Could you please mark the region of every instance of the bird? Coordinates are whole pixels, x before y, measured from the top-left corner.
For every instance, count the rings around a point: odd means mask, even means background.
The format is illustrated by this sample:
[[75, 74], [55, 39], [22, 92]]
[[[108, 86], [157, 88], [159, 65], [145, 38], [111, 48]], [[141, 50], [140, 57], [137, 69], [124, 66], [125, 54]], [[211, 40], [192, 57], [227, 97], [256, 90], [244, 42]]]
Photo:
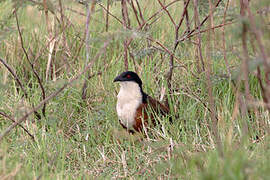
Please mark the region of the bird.
[[[156, 126], [155, 114], [168, 115], [170, 111], [168, 107], [164, 105], [144, 92], [142, 86], [142, 81], [138, 75], [138, 74], [132, 71], [125, 71], [115, 78], [113, 82], [120, 82], [120, 89], [117, 98], [116, 109], [119, 121], [122, 127], [130, 133], [134, 134], [136, 132], [142, 132], [143, 126], [148, 127], [151, 123]], [[171, 122], [171, 116], [170, 119]]]

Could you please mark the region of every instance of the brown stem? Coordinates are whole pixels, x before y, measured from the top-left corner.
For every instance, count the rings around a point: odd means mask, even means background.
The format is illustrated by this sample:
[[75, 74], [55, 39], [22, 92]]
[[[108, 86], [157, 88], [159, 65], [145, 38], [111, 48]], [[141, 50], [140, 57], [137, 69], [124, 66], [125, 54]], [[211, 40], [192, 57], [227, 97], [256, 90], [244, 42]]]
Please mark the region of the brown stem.
[[17, 72], [14, 72], [12, 68], [6, 63], [4, 59], [0, 58], [0, 62], [5, 66], [12, 75], [13, 77], [16, 81], [22, 90], [24, 94], [25, 98], [28, 98], [28, 95], [22, 83], [18, 77], [16, 73]]
[[[185, 15], [187, 11], [187, 8], [189, 4], [190, 0], [188, 0], [186, 4], [185, 5], [183, 12], [180, 19], [179, 20], [178, 24], [175, 24], [174, 22], [175, 28], [175, 39], [173, 51], [170, 57], [169, 66], [169, 70], [167, 74], [167, 83], [169, 91], [169, 94], [173, 93], [172, 92], [172, 87], [171, 82], [173, 73], [174, 65], [174, 59], [176, 50], [178, 45], [179, 45], [178, 38], [179, 34], [179, 30], [181, 26], [184, 19]], [[169, 107], [168, 96], [166, 96], [166, 98], [165, 105], [166, 103], [167, 107]]]
[[[210, 112], [211, 122], [211, 132], [213, 133], [217, 146], [218, 151], [222, 156], [223, 154], [222, 147], [220, 137], [218, 131], [218, 120], [216, 114], [216, 110], [215, 103], [213, 95], [213, 87], [211, 79], [212, 69], [212, 62], [211, 57], [212, 49], [211, 38], [212, 40], [212, 35], [211, 31], [208, 31], [207, 47], [207, 51], [206, 72], [207, 86], [208, 96], [209, 106], [211, 110]], [[211, 0], [208, 0], [209, 4], [209, 14], [210, 20], [213, 20], [213, 8]], [[213, 22], [210, 21], [209, 24], [209, 29], [213, 27]]]
[[109, 12], [110, 4], [110, 0], [107, 0], [107, 6], [106, 11], [107, 9], [106, 14], [106, 30], [104, 31], [108, 32], [109, 24]]
[[[94, 2], [93, 0], [92, 5], [90, 10], [89, 5], [87, 2], [86, 5], [87, 17], [86, 21], [85, 32], [85, 41], [86, 55], [85, 64], [88, 64], [89, 60], [90, 52], [89, 46], [90, 40], [89, 42], [90, 37], [89, 30], [89, 26], [91, 18], [91, 16], [94, 10], [95, 4], [95, 0]], [[87, 89], [88, 83], [88, 79], [86, 78], [84, 81], [84, 83], [82, 89], [82, 99], [85, 100], [87, 95]], [[87, 78], [88, 76], [89, 78], [89, 73], [87, 73]]]
[[[34, 137], [23, 125], [19, 124], [19, 125], [31, 138], [35, 143], [35, 138]], [[16, 123], [15, 119], [14, 119], [5, 113], [1, 111], [0, 110], [0, 115], [1, 115], [6, 118], [10, 120], [15, 123]]]
[[[228, 75], [231, 76], [231, 74], [229, 64], [227, 59], [226, 46], [225, 31], [225, 26], [222, 26], [222, 41], [223, 55], [227, 71]], [[223, 20], [223, 24], [227, 23], [226, 22], [226, 16], [227, 10], [229, 6], [230, 0], [228, 0], [226, 4], [225, 10], [224, 11]]]
[[176, 22], [175, 24], [174, 20], [171, 15], [167, 9], [160, 0], [158, 0], [158, 1], [160, 5], [164, 10], [167, 14], [170, 20], [173, 24], [176, 28]]
[[104, 44], [102, 48], [92, 60], [93, 61], [90, 61], [84, 69], [73, 78], [66, 83], [60, 88], [59, 89], [48, 96], [43, 100], [35, 107], [30, 111], [27, 113], [17, 121], [10, 126], [6, 129], [0, 134], [0, 143], [4, 137], [14, 128], [19, 124], [26, 120], [32, 113], [36, 111], [40, 108], [46, 103], [53, 98], [59, 94], [68, 86], [69, 86], [76, 80], [80, 77], [92, 67], [94, 63], [105, 51], [111, 40], [112, 39], [108, 39]]
[[[198, 28], [198, 26], [193, 29], [187, 34], [186, 35], [187, 31], [187, 30], [183, 33], [182, 37], [178, 40], [176, 41], [182, 42], [180, 41], [184, 41], [182, 40], [187, 38], [185, 37], [187, 37], [194, 33]], [[210, 13], [208, 16], [206, 16], [200, 24], [199, 27], [200, 25], [200, 27], [204, 25], [204, 24], [208, 19], [210, 17]], [[215, 8], [214, 7], [212, 11], [214, 12], [214, 11], [217, 6], [218, 8], [218, 6], [222, 0], [218, 0], [215, 5]], [[214, 27], [209, 28], [211, 29]]]
[[[22, 48], [27, 60], [30, 65], [33, 72], [38, 81], [38, 83], [40, 87], [42, 93], [42, 97], [44, 100], [46, 96], [44, 86], [43, 88], [42, 82], [38, 74], [34, 68], [33, 62], [32, 64], [31, 62], [24, 46], [24, 42], [22, 36], [22, 35], [19, 24], [18, 19], [17, 13], [17, 9], [14, 10], [14, 11], [16, 22], [17, 27], [19, 34], [21, 45]], [[45, 115], [46, 109], [46, 105], [45, 103], [42, 109], [42, 113], [44, 117], [46, 117], [46, 113]], [[36, 117], [39, 119], [40, 119], [40, 115], [36, 112], [34, 113], [36, 113]]]
[[145, 22], [143, 15], [141, 10], [140, 5], [138, 1], [139, 0], [136, 0], [136, 2], [138, 9], [140, 17], [143, 23]]
[[[190, 28], [189, 15], [188, 10], [187, 10], [185, 18], [186, 22], [185, 20], [186, 23], [187, 29], [188, 34], [190, 32]], [[186, 6], [187, 2], [188, 4], [187, 0], [184, 0], [184, 6]]]
[[173, 1], [163, 7], [158, 11], [151, 16], [145, 21], [143, 22], [139, 28], [140, 29], [142, 29], [143, 26], [158, 15], [159, 14], [170, 6], [177, 2], [181, 1], [180, 0], [176, 0], [174, 1]]
[[138, 11], [137, 11], [133, 2], [134, 1], [130, 1], [131, 6], [134, 13], [136, 19], [139, 26], [141, 26], [141, 23], [138, 16]]
[[[250, 100], [251, 95], [250, 94], [248, 79], [249, 72], [248, 67], [249, 56], [248, 56], [247, 39], [247, 32], [248, 28], [246, 23], [244, 22], [243, 21], [242, 28], [242, 40], [243, 54], [244, 56], [242, 64], [242, 70], [244, 74], [244, 79], [245, 91], [245, 95], [247, 100]], [[245, 17], [246, 11], [245, 2], [243, 2], [247, 0], [240, 0], [240, 4], [241, 8], [240, 13], [243, 19]]]
[[197, 38], [197, 52], [198, 56], [197, 61], [197, 72], [199, 73], [201, 72], [200, 63], [202, 67], [202, 71], [205, 71], [204, 63], [202, 54], [201, 43], [201, 33], [199, 17], [198, 12], [198, 0], [194, 0], [194, 9], [195, 27], [198, 27], [198, 33], [199, 31]]
[[[122, 12], [123, 22], [123, 26], [125, 29], [129, 29], [130, 27], [130, 20], [128, 16], [128, 10], [126, 2], [126, 0], [121, 0]], [[125, 69], [127, 72], [128, 68], [128, 38], [126, 38], [123, 43], [124, 45], [124, 61]]]
[[98, 5], [104, 10], [107, 12], [105, 13], [107, 13], [111, 16], [116, 20], [118, 21], [116, 22], [120, 22], [118, 23], [123, 24], [123, 22], [117, 17], [110, 12], [109, 9], [105, 8], [102, 4], [99, 3]]

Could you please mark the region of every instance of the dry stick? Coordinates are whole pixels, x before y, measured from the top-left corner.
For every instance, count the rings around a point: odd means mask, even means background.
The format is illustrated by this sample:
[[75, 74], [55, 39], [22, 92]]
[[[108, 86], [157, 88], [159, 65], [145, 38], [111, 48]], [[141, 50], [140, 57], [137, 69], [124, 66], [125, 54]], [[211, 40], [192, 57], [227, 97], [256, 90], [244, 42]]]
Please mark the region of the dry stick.
[[46, 73], [45, 77], [46, 81], [48, 80], [50, 68], [51, 68], [52, 54], [55, 44], [55, 40], [51, 41], [52, 35], [52, 28], [50, 24], [48, 11], [47, 0], [43, 0], [43, 5], [44, 9], [45, 17], [47, 28], [49, 38], [50, 42], [49, 47], [49, 54], [47, 64]]
[[110, 4], [110, 0], [107, 0], [107, 5], [106, 18], [106, 32], [108, 32], [109, 24], [109, 12]]
[[[176, 40], [180, 42], [186, 40], [187, 36], [189, 38], [191, 34], [192, 34], [199, 28], [197, 27], [196, 27], [192, 30], [187, 34], [186, 35], [187, 30], [183, 33], [182, 37], [178, 40]], [[200, 25], [200, 27], [203, 26], [203, 25], [208, 19], [210, 15], [209, 15], [207, 16], [203, 19], [203, 20]], [[215, 3], [215, 7], [212, 11], [214, 12], [215, 8], [218, 7], [218, 6], [222, 0], [218, 0], [216, 4]], [[214, 27], [209, 28], [211, 29]]]
[[[126, 2], [126, 0], [121, 0], [122, 14], [123, 20], [123, 24], [122, 24], [125, 29], [128, 28], [126, 29], [130, 29], [130, 20], [128, 16], [128, 10]], [[124, 43], [124, 58], [125, 70], [128, 70], [128, 37], [124, 40], [123, 45]]]
[[[216, 114], [215, 102], [214, 101], [212, 89], [213, 88], [211, 80], [212, 69], [211, 64], [212, 64], [211, 59], [211, 53], [212, 49], [211, 40], [211, 31], [209, 31], [208, 34], [207, 53], [206, 51], [207, 55], [206, 68], [207, 89], [208, 93], [208, 97], [210, 108], [210, 116], [212, 121], [211, 123], [212, 125], [210, 129], [214, 136], [217, 144], [218, 152], [219, 152], [222, 157], [223, 155], [221, 140], [218, 131], [218, 120]], [[210, 20], [213, 20], [212, 15], [213, 17], [213, 11], [212, 4], [211, 0], [208, 0], [209, 4], [209, 11]], [[209, 27], [210, 29], [213, 24], [213, 22], [209, 22]]]
[[[260, 52], [263, 59], [265, 71], [265, 80], [268, 86], [270, 86], [269, 73], [270, 75], [270, 66], [268, 60], [268, 59], [265, 48], [263, 45], [262, 40], [262, 33], [258, 28], [257, 30], [256, 25], [254, 17], [250, 9], [248, 4], [247, 3], [246, 8], [250, 24], [251, 25], [250, 28], [254, 34], [259, 47]], [[268, 98], [270, 98], [269, 96]]]
[[[187, 1], [185, 5], [184, 9], [178, 24], [175, 23], [173, 19], [172, 19], [170, 14], [165, 7], [161, 2], [162, 1], [158, 0], [159, 3], [164, 9], [167, 13], [171, 21], [174, 25], [175, 29], [175, 39], [173, 51], [171, 56], [170, 57], [169, 66], [169, 70], [166, 76], [167, 76], [167, 80], [169, 92], [170, 95], [172, 93], [171, 82], [173, 73], [174, 63], [174, 58], [177, 47], [179, 45], [178, 38], [179, 34], [179, 30], [181, 26], [184, 19], [185, 15], [187, 11], [187, 8], [189, 4], [190, 0]], [[167, 95], [166, 98], [165, 103], [167, 107], [169, 106], [168, 97]]]
[[123, 22], [117, 17], [110, 12], [109, 9], [105, 8], [102, 4], [99, 3], [99, 6], [103, 9], [111, 16], [121, 24], [123, 24]]
[[[223, 24], [224, 23], [215, 26], [213, 27], [208, 28], [200, 31], [195, 32], [186, 36], [179, 40], [179, 42], [181, 42], [196, 35], [206, 32], [207, 32], [213, 29], [220, 28], [227, 25], [230, 25], [236, 22], [230, 22]], [[199, 26], [201, 26], [200, 24]], [[197, 28], [199, 28], [198, 26]]]
[[[247, 24], [243, 21], [242, 26], [242, 45], [244, 58], [243, 59], [242, 66], [242, 70], [244, 73], [244, 77], [245, 93], [246, 99], [249, 101], [251, 98], [249, 87], [248, 78], [249, 73], [248, 66], [249, 56], [248, 56], [247, 39], [247, 34], [248, 28]], [[240, 10], [240, 14], [242, 17], [243, 19], [246, 15], [246, 9], [244, 1], [246, 0], [240, 0], [240, 5], [241, 9]]]
[[[89, 46], [90, 40], [89, 42], [90, 37], [89, 32], [89, 27], [91, 16], [94, 10], [95, 4], [95, 0], [94, 2], [93, 0], [91, 9], [90, 11], [89, 4], [87, 3], [85, 4], [87, 13], [86, 25], [85, 34], [85, 41], [86, 51], [86, 55], [85, 64], [87, 64], [88, 63], [90, 54], [89, 50]], [[87, 93], [87, 89], [88, 79], [85, 79], [82, 89], [82, 99], [85, 100], [86, 98]], [[89, 77], [89, 73], [87, 73], [87, 77]]]
[[[148, 38], [147, 36], [147, 39], [155, 43], [159, 46], [166, 52], [170, 55], [173, 55], [175, 60], [177, 60], [178, 63], [181, 63], [179, 59], [175, 56], [174, 55], [166, 46], [159, 41], [154, 39], [155, 38], [153, 38], [149, 36]], [[199, 32], [193, 34], [189, 37], [192, 37], [198, 34], [198, 33], [202, 33], [207, 32], [212, 29], [214, 28], [218, 28], [224, 26], [224, 24], [219, 24], [221, 25], [218, 25], [214, 27], [208, 28], [204, 30], [202, 30]], [[234, 22], [229, 23], [225, 24], [226, 25], [232, 24]]]
[[[22, 48], [27, 60], [30, 65], [33, 72], [38, 81], [38, 83], [40, 87], [42, 94], [42, 96], [43, 100], [44, 100], [46, 96], [44, 88], [42, 84], [42, 82], [38, 74], [34, 68], [33, 62], [32, 64], [31, 62], [24, 46], [24, 42], [22, 36], [22, 35], [19, 24], [17, 14], [17, 9], [15, 9], [14, 12], [16, 20], [16, 23], [19, 34], [21, 45]], [[46, 105], [45, 103], [42, 109], [42, 113], [45, 118], [46, 116]], [[36, 117], [39, 119], [41, 118], [39, 114], [36, 111], [35, 113]]]
[[[262, 31], [256, 28], [257, 27], [255, 21], [254, 17], [249, 7], [249, 5], [247, 1], [245, 1], [245, 3], [246, 11], [247, 11], [250, 24], [250, 28], [254, 34], [257, 42], [258, 43], [260, 52], [263, 59], [265, 72], [265, 77], [266, 87], [265, 89], [260, 81], [260, 87], [261, 85], [262, 92], [266, 106], [266, 107], [269, 113], [270, 111], [270, 103], [269, 105], [270, 95], [269, 89], [270, 83], [269, 77], [270, 69], [269, 62], [269, 58], [266, 53], [265, 48], [263, 45], [262, 40]], [[267, 128], [269, 134], [270, 131], [270, 128]], [[265, 101], [265, 98], [266, 99], [268, 100]], [[268, 127], [267, 125], [266, 127]]]
[[[185, 18], [186, 22], [187, 30], [188, 34], [190, 32], [190, 28], [189, 15], [188, 10], [187, 10]], [[187, 1], [188, 0], [184, 0], [184, 7], [186, 5]]]
[[[28, 95], [24, 87], [19, 79], [17, 75], [7, 63], [1, 58], [0, 59], [0, 60], [12, 75], [13, 77], [19, 85], [23, 92], [26, 99], [28, 98]], [[34, 111], [34, 112], [37, 117], [38, 118], [40, 119], [41, 118], [38, 112], [36, 111]]]
[[28, 98], [28, 95], [23, 85], [19, 79], [17, 75], [12, 69], [5, 61], [4, 59], [0, 58], [0, 62], [5, 66], [12, 75], [13, 77], [16, 81], [22, 90], [25, 96], [25, 98]]
[[[269, 112], [270, 112], [269, 103], [269, 99], [267, 97], [267, 91], [264, 86], [262, 81], [262, 77], [260, 67], [257, 67], [257, 78], [258, 78], [262, 93], [262, 94], [264, 105], [268, 111]], [[261, 120], [259, 123], [260, 127], [266, 127], [266, 128], [268, 132], [268, 134], [270, 133], [270, 129], [269, 126], [264, 123], [264, 120], [261, 124]]]
[[145, 23], [142, 23], [141, 27], [138, 28], [140, 29], [147, 23], [152, 19], [155, 17], [170, 6], [177, 2], [181, 1], [180, 0], [176, 0], [174, 1], [173, 1], [163, 7], [158, 11], [155, 13], [145, 21], [143, 22]]
[[141, 9], [139, 4], [138, 0], [136, 0], [136, 5], [137, 5], [140, 17], [143, 23], [145, 22]]
[[[149, 18], [145, 21], [144, 19], [143, 22], [140, 27], [136, 28], [139, 30], [141, 30], [145, 24], [155, 17], [163, 11], [165, 10], [162, 8], [157, 12], [155, 13]], [[107, 13], [120, 23], [123, 24], [125, 23], [123, 22], [117, 17], [107, 10], [102, 4], [99, 4], [100, 7], [104, 9]], [[177, 2], [181, 0], [176, 0], [170, 3], [163, 7], [167, 8]], [[131, 42], [132, 40], [132, 37], [127, 44], [128, 47]], [[125, 28], [130, 29], [130, 27], [127, 27]], [[140, 14], [141, 18], [143, 18], [142, 15], [141, 16]]]
[[[23, 125], [19, 124], [19, 125], [31, 138], [35, 143], [35, 138], [34, 137]], [[16, 122], [15, 119], [14, 119], [5, 113], [1, 111], [0, 110], [0, 115], [1, 115], [10, 120], [14, 122], [15, 123]]]
[[[65, 54], [63, 58], [65, 62], [66, 65], [68, 65], [67, 71], [69, 71], [69, 68], [70, 66], [67, 60], [67, 55], [70, 55], [71, 54], [70, 49], [67, 42], [66, 38], [66, 34], [65, 31], [62, 31], [63, 37], [63, 45], [65, 48]], [[60, 22], [61, 28], [62, 30], [65, 26], [64, 15], [62, 3], [62, 0], [58, 0], [59, 4], [61, 19], [61, 24]], [[56, 71], [55, 72], [56, 74]]]
[[141, 23], [138, 16], [138, 13], [134, 5], [133, 1], [130, 2], [130, 3], [133, 11], [135, 15], [135, 17], [138, 23], [139, 27], [141, 26]]
[[[226, 46], [225, 31], [225, 26], [222, 26], [222, 41], [223, 51], [223, 55], [227, 71], [228, 75], [231, 77], [230, 69], [229, 64], [227, 59]], [[227, 23], [226, 22], [226, 15], [227, 11], [230, 1], [231, 0], [228, 0], [224, 11], [223, 20], [223, 24]]]
[[200, 22], [198, 14], [198, 0], [194, 0], [194, 9], [195, 27], [198, 27], [198, 33], [199, 31], [197, 38], [197, 52], [199, 55], [197, 59], [197, 70], [199, 74], [201, 71], [200, 66], [200, 62], [202, 66], [202, 71], [205, 71], [204, 63], [202, 54], [201, 43], [201, 35]]
[[[174, 57], [180, 64], [180, 60], [177, 59], [173, 54], [167, 47], [157, 40], [155, 40], [151, 37], [147, 37], [147, 39], [157, 44], [169, 54], [174, 56]], [[143, 21], [143, 23], [141, 25], [138, 29], [138, 30], [142, 29], [143, 26], [148, 22], [155, 17], [164, 10], [162, 7], [158, 12], [155, 13], [149, 18], [145, 21]], [[102, 4], [99, 4], [100, 6], [101, 7], [111, 16], [120, 23], [123, 24], [124, 24], [121, 20], [108, 11]], [[167, 8], [175, 3], [180, 1], [181, 0], [176, 0], [170, 3], [163, 7], [165, 7], [165, 10]], [[131, 38], [127, 45], [127, 47], [130, 43], [132, 39]], [[127, 26], [126, 28], [128, 28]]]
[[[85, 64], [87, 64], [89, 60], [89, 37], [90, 39], [89, 34], [89, 26], [90, 22], [91, 14], [90, 10], [89, 5], [88, 3], [85, 4], [86, 8], [87, 16], [86, 20], [85, 33], [85, 41], [86, 57]], [[87, 79], [85, 79], [82, 89], [82, 99], [84, 100], [86, 99], [87, 89]]]
[[4, 137], [14, 128], [19, 124], [26, 120], [31, 114], [40, 108], [46, 103], [53, 98], [63, 91], [66, 87], [70, 85], [76, 80], [80, 77], [93, 66], [94, 62], [104, 53], [111, 40], [112, 39], [108, 39], [104, 44], [102, 48], [98, 53], [87, 65], [77, 76], [70, 80], [66, 83], [60, 88], [59, 89], [48, 96], [43, 100], [35, 107], [29, 112], [27, 113], [17, 121], [10, 126], [0, 134], [0, 143]]
[[170, 20], [176, 28], [176, 22], [175, 24], [174, 20], [171, 15], [167, 9], [166, 7], [165, 9], [165, 7], [161, 1], [159, 0], [158, 1], [160, 5], [164, 10], [167, 14]]
[[64, 28], [57, 34], [56, 32], [55, 36], [47, 43], [48, 44], [44, 46], [42, 50], [38, 51], [40, 52], [38, 53], [33, 61], [36, 62], [38, 58], [39, 59], [45, 51], [46, 50], [47, 50], [51, 42], [55, 40], [55, 38], [56, 40], [58, 36], [63, 32], [64, 32], [69, 25], [67, 23]]
[[269, 111], [270, 111], [269, 102], [269, 101], [266, 95], [268, 93], [266, 93], [267, 91], [264, 86], [263, 83], [261, 72], [260, 67], [257, 67], [257, 72], [258, 72], [257, 76], [259, 81], [260, 87], [261, 87], [263, 100], [266, 105], [266, 107], [268, 110]]

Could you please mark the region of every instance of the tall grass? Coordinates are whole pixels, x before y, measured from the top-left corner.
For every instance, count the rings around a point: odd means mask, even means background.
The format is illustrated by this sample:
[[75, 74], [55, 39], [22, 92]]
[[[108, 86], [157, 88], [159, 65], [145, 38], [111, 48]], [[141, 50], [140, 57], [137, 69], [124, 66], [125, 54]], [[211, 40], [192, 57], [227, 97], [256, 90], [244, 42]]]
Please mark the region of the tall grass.
[[[88, 4], [92, 9], [89, 24], [89, 50], [85, 49], [86, 7], [76, 1], [62, 1], [64, 19], [59, 11], [59, 1], [50, 1], [47, 21], [43, 1], [39, 4], [26, 1], [19, 5], [17, 1], [4, 0], [0, 4], [0, 56], [12, 69], [17, 75], [28, 95], [27, 97], [6, 67], [1, 63], [0, 70], [0, 129], [1, 135], [13, 123], [10, 119], [19, 120], [43, 100], [40, 85], [22, 48], [14, 13], [14, 2], [18, 5], [17, 14], [26, 53], [42, 81], [47, 97], [79, 74], [85, 66], [86, 52], [90, 55], [89, 61], [93, 60], [106, 41], [110, 42], [103, 54], [99, 56], [89, 70], [47, 103], [45, 114], [38, 108], [39, 118], [33, 113], [20, 124], [34, 136], [34, 140], [18, 125], [0, 141], [0, 179], [89, 179], [98, 178], [167, 179], [173, 178], [186, 179], [266, 179], [270, 178], [269, 123], [269, 114], [263, 91], [259, 83], [261, 79], [267, 90], [266, 78], [258, 78], [257, 68], [261, 67], [261, 75], [265, 74], [266, 68], [263, 63], [248, 66], [248, 70], [242, 68], [245, 55], [242, 47], [243, 21], [251, 26], [248, 17], [240, 17], [240, 3], [230, 2], [225, 22], [234, 22], [225, 26], [225, 38], [227, 66], [224, 59], [221, 28], [216, 28], [210, 42], [214, 45], [209, 55], [207, 31], [201, 33], [201, 51], [204, 62], [211, 60], [210, 67], [212, 71], [210, 78], [212, 85], [215, 114], [217, 120], [217, 131], [220, 138], [221, 149], [218, 149], [210, 115], [209, 97], [206, 71], [198, 71], [198, 34], [179, 43], [174, 53], [174, 64], [172, 77], [169, 83], [167, 75], [170, 70], [170, 54], [157, 41], [173, 53], [175, 38], [175, 28], [160, 3], [168, 4], [174, 1], [139, 1], [144, 18], [147, 19], [160, 10], [160, 14], [154, 22], [150, 21], [141, 31], [137, 30], [138, 24], [130, 4], [127, 4], [130, 22], [130, 29], [125, 27], [109, 14], [108, 32], [106, 32], [106, 11], [100, 5], [107, 7], [107, 1]], [[170, 124], [166, 118], [157, 117], [161, 122], [160, 126], [151, 128], [146, 139], [142, 134], [129, 135], [119, 124], [115, 109], [118, 86], [112, 82], [114, 77], [125, 70], [123, 41], [130, 40], [132, 36], [132, 40], [128, 48], [128, 63], [129, 69], [137, 72], [143, 80], [143, 87], [146, 92], [159, 100], [164, 88], [167, 95], [162, 99], [164, 103], [167, 97], [174, 123]], [[250, 2], [249, 6], [255, 15], [258, 30], [262, 31], [263, 45], [269, 52], [269, 25], [265, 24], [269, 19], [269, 13], [256, 13], [269, 6], [269, 1]], [[260, 49], [250, 27], [248, 31], [248, 55], [252, 63], [260, 59]], [[184, 1], [178, 1], [166, 9], [177, 23], [184, 9]], [[226, 1], [222, 1], [212, 16], [215, 25], [222, 24]], [[121, 1], [110, 1], [109, 12], [122, 20]], [[198, 3], [199, 21], [203, 20], [209, 12], [208, 0]], [[194, 27], [194, 0], [187, 6], [192, 30]], [[242, 75], [247, 71], [250, 97], [246, 96], [245, 80]], [[87, 98], [82, 100], [82, 87], [85, 80], [87, 84]], [[50, 52], [52, 56], [48, 79], [46, 77], [48, 59]], [[187, 26], [184, 21], [178, 31], [181, 36], [184, 32]], [[53, 36], [56, 40], [52, 52], [49, 47]], [[201, 27], [201, 31], [208, 28], [209, 21]], [[48, 34], [51, 26], [52, 33]], [[228, 66], [231, 71], [228, 75]]]

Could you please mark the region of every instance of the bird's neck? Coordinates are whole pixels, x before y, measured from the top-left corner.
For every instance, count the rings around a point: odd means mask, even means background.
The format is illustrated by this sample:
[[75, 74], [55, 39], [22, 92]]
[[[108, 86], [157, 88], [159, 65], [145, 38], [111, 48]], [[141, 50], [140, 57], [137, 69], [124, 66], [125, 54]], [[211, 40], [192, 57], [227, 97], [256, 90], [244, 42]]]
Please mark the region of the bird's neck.
[[120, 89], [119, 93], [117, 97], [119, 98], [117, 99], [120, 99], [128, 101], [135, 100], [142, 101], [143, 99], [143, 95], [141, 87], [135, 82], [129, 81], [127, 82], [121, 82], [120, 85]]

